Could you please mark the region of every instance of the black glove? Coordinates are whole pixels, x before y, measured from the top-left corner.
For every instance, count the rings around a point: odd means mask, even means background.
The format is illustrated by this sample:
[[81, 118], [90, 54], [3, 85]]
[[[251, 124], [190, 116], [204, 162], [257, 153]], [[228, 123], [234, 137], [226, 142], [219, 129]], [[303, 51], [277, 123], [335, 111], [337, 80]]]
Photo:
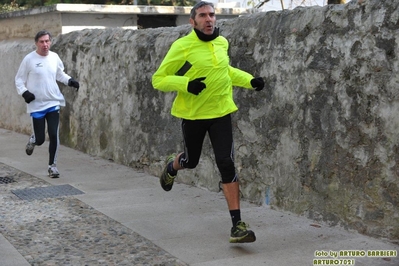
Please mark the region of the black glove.
[[200, 77], [202, 78], [198, 78], [189, 82], [188, 85], [187, 91], [195, 95], [197, 95], [202, 92], [202, 90], [206, 88], [206, 84], [202, 82], [202, 81], [206, 79], [206, 77]]
[[68, 86], [70, 86], [76, 88], [76, 91], [78, 91], [80, 86], [78, 81], [74, 80], [74, 78], [70, 78], [68, 82]]
[[251, 80], [251, 86], [257, 91], [261, 91], [264, 87], [265, 84], [263, 78], [261, 77], [257, 77]]
[[25, 100], [25, 102], [29, 104], [31, 102], [34, 100], [35, 100], [35, 95], [30, 92], [28, 90], [26, 91], [22, 94], [22, 96]]

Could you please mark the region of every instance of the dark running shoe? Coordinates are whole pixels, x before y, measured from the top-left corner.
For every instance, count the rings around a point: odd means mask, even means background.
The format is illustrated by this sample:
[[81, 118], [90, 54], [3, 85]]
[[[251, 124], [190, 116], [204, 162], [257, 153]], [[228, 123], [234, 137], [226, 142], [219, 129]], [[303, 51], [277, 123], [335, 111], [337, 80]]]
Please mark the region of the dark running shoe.
[[234, 228], [232, 226], [230, 238], [229, 242], [232, 243], [247, 243], [254, 242], [256, 239], [256, 237], [253, 231], [246, 229], [249, 228], [249, 225], [241, 221], [239, 221]]
[[26, 150], [25, 150], [27, 155], [31, 155], [33, 153], [35, 145], [34, 142], [35, 144], [35, 136], [33, 135], [31, 135], [27, 144], [26, 145]]
[[171, 190], [176, 176], [171, 176], [167, 171], [168, 165], [169, 163], [174, 161], [175, 155], [170, 155], [166, 160], [166, 165], [163, 172], [160, 177], [160, 182], [161, 186], [165, 191], [169, 191]]

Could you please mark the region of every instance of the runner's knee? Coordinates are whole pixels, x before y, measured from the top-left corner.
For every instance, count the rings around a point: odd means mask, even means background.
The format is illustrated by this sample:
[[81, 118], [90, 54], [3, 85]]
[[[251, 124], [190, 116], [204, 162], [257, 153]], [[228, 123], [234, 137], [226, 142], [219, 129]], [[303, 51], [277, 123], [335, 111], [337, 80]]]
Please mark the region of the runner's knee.
[[236, 176], [234, 164], [233, 160], [229, 157], [225, 157], [227, 158], [218, 159], [217, 158], [216, 163], [220, 172], [222, 180], [222, 183], [227, 183], [236, 182]]
[[45, 141], [45, 139], [46, 138], [42, 137], [35, 136], [35, 145], [38, 146], [42, 145]]
[[194, 161], [192, 160], [187, 160], [186, 155], [187, 154], [183, 153], [179, 156], [179, 160], [178, 160], [181, 167], [189, 169], [194, 169], [198, 164], [199, 160]]

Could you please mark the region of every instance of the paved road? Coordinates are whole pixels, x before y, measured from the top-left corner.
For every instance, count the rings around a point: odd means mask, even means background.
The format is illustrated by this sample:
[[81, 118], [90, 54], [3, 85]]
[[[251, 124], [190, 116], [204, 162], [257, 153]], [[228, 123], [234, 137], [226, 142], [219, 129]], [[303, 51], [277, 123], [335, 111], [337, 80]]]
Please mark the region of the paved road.
[[[157, 177], [64, 147], [60, 148], [58, 162], [61, 178], [52, 180], [46, 176], [48, 143], [36, 148], [32, 156], [27, 156], [23, 150], [28, 137], [8, 130], [0, 129], [0, 180], [7, 181], [0, 185], [0, 197], [2, 201], [0, 209], [0, 266], [45, 265], [189, 265], [200, 266], [269, 265], [273, 266], [313, 265], [313, 261], [326, 264], [334, 259], [358, 265], [399, 265], [398, 246], [386, 241], [375, 239], [300, 217], [290, 213], [273, 210], [265, 206], [257, 206], [246, 202], [242, 202], [242, 217], [257, 234], [257, 242], [249, 244], [229, 244], [228, 239], [231, 224], [223, 194], [176, 183], [171, 192], [164, 192], [160, 187]], [[374, 258], [364, 256], [332, 257], [334, 251], [355, 250], [367, 252], [373, 250], [390, 251], [397, 256]], [[22, 192], [33, 198], [21, 199]]]

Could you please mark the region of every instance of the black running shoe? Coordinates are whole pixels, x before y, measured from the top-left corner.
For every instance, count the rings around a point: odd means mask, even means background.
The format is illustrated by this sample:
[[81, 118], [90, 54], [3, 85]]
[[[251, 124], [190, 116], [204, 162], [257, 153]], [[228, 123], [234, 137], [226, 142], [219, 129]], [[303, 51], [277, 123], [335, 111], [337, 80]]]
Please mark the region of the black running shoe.
[[253, 231], [246, 229], [249, 228], [249, 225], [241, 221], [239, 221], [234, 228], [232, 226], [230, 238], [229, 242], [232, 243], [247, 243], [254, 242], [256, 239], [256, 237]]
[[160, 183], [162, 188], [166, 191], [170, 191], [172, 188], [174, 182], [174, 178], [177, 176], [172, 176], [167, 172], [167, 168], [169, 163], [174, 161], [175, 155], [171, 155], [167, 158], [166, 163], [166, 165], [163, 172], [160, 177]]

